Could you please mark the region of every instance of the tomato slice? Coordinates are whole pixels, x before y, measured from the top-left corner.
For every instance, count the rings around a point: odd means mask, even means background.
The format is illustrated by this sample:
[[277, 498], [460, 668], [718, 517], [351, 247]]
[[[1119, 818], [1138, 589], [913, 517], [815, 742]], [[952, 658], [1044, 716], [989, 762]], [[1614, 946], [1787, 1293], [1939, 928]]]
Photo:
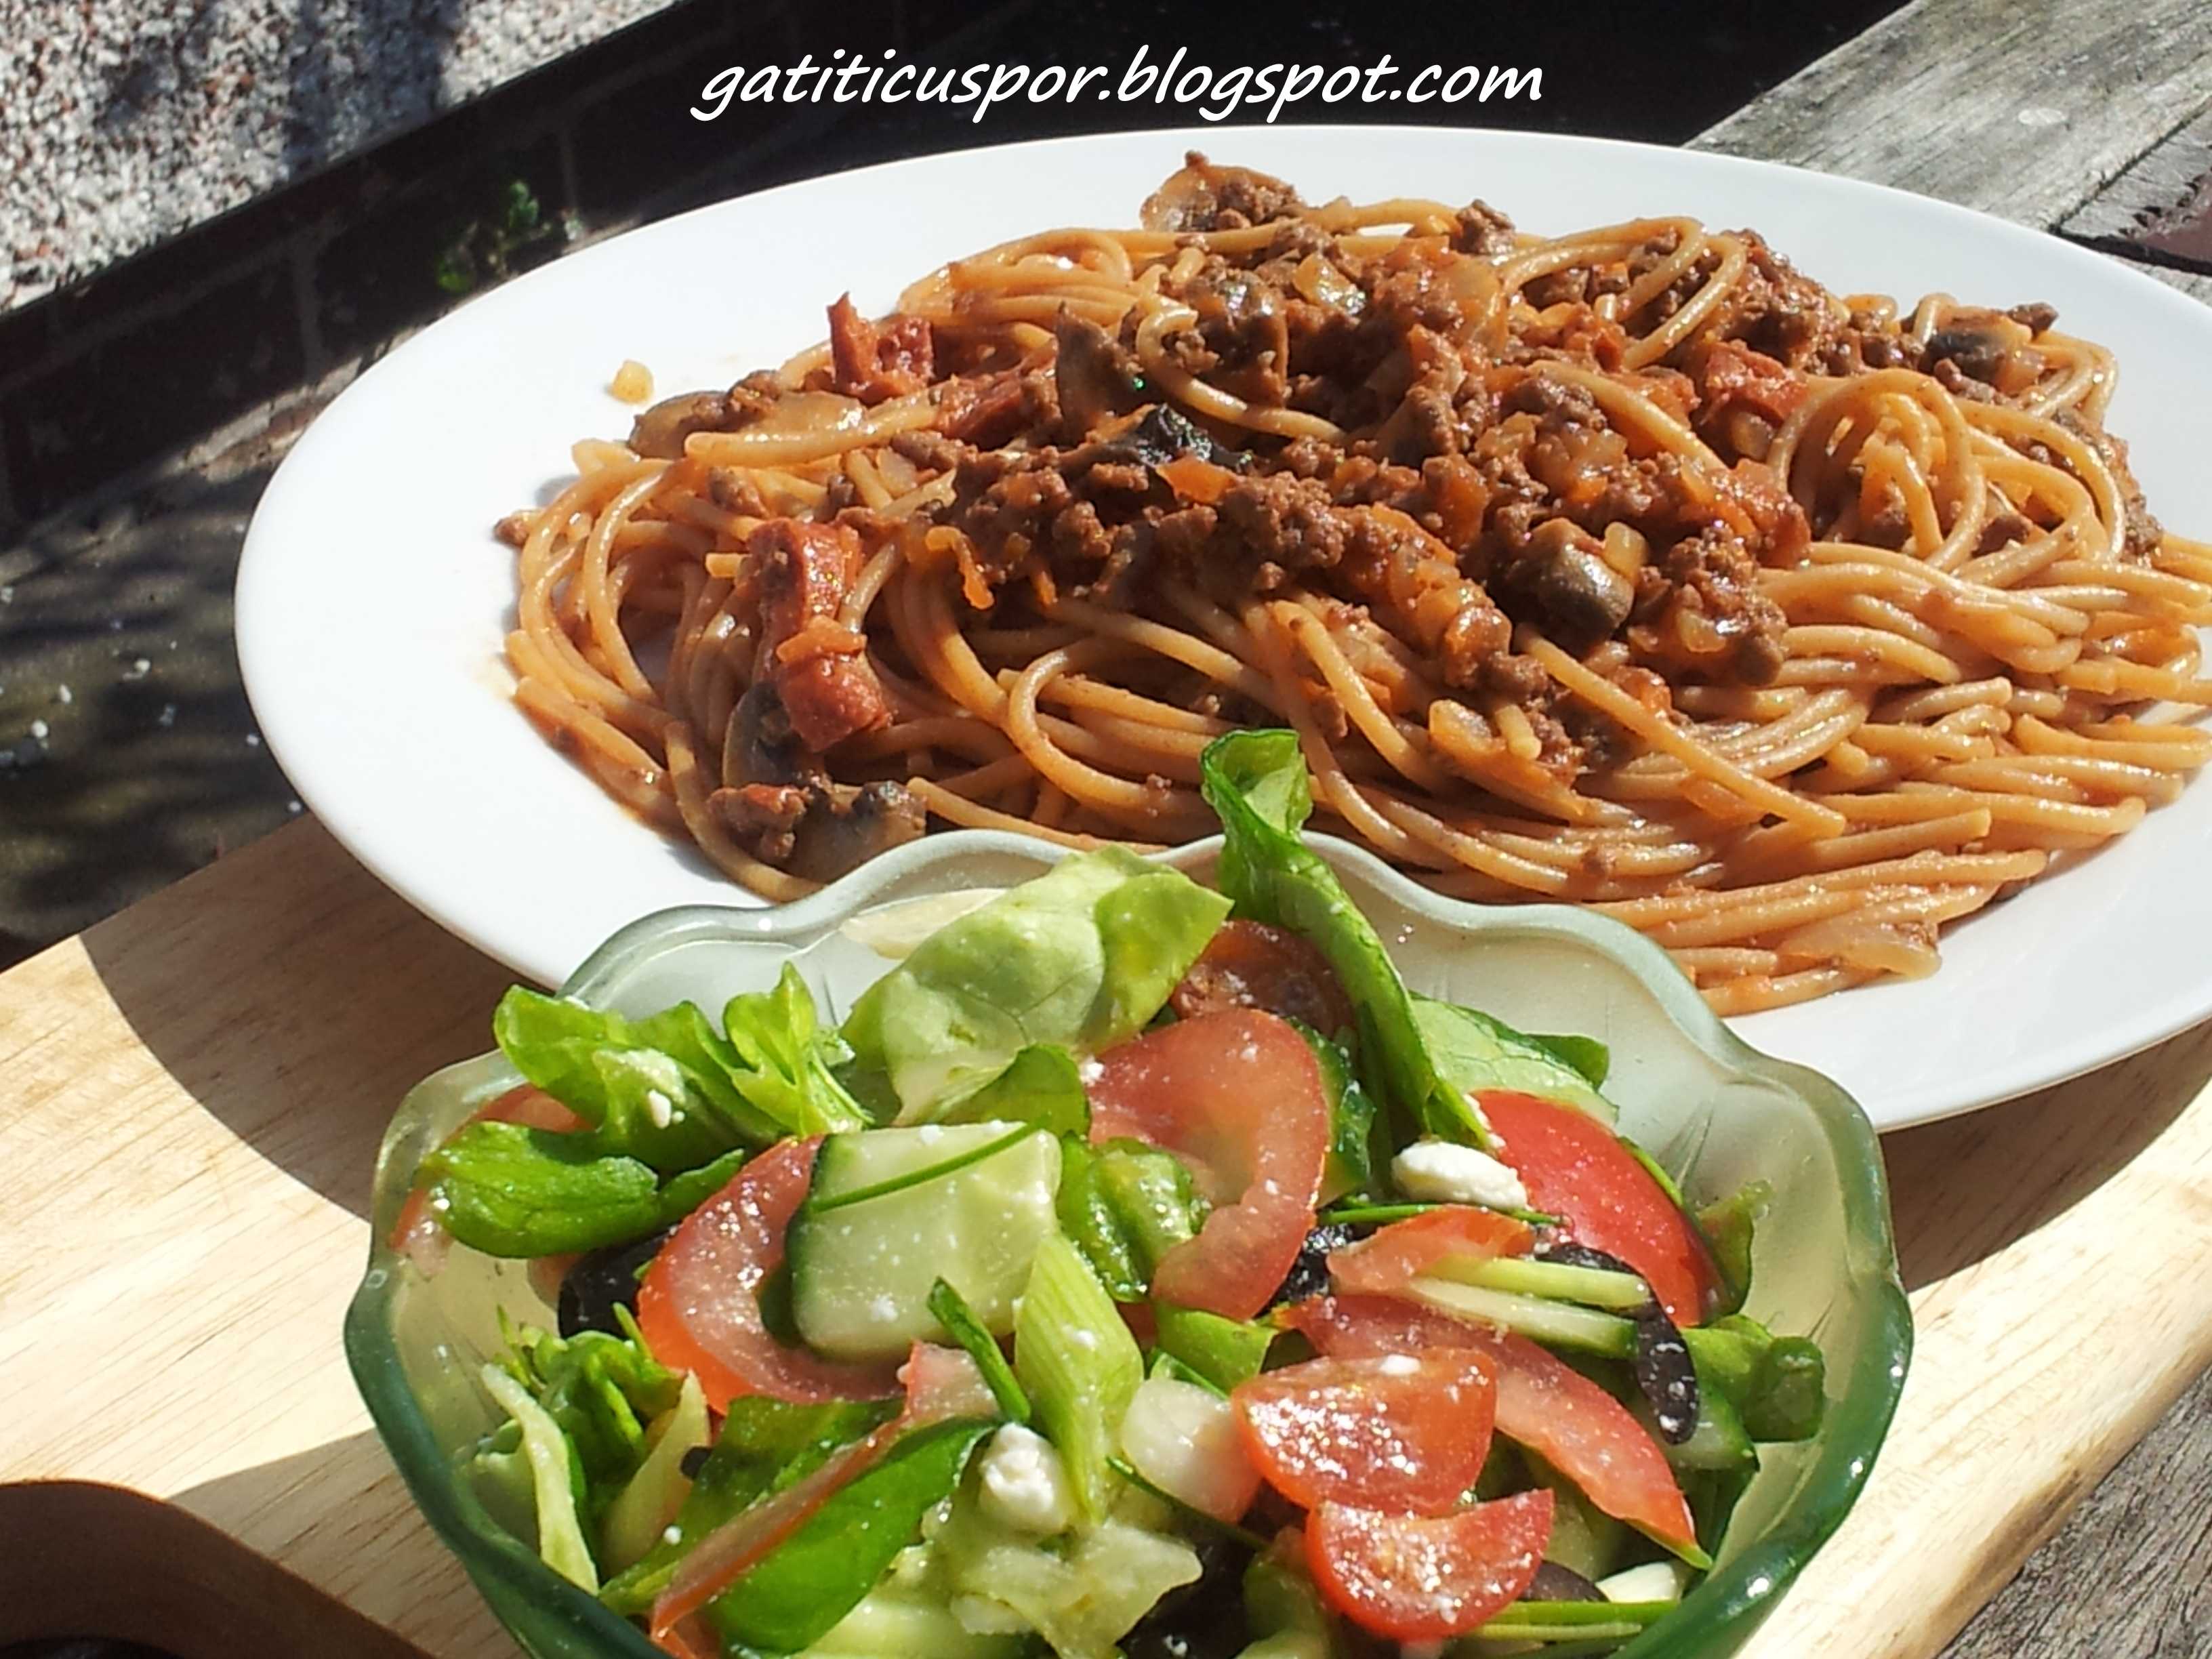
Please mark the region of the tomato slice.
[[1325, 1356], [1358, 1356], [1457, 1346], [1474, 1349], [1492, 1361], [1496, 1383], [1495, 1431], [1536, 1452], [1606, 1512], [1673, 1545], [1695, 1546], [1695, 1528], [1686, 1503], [1660, 1446], [1631, 1413], [1607, 1391], [1527, 1338], [1394, 1298], [1359, 1296], [1315, 1297], [1277, 1311], [1277, 1322], [1299, 1331]]
[[1644, 1279], [1678, 1327], [1702, 1322], [1707, 1294], [1717, 1277], [1706, 1250], [1690, 1219], [1607, 1127], [1579, 1110], [1522, 1093], [1495, 1090], [1477, 1095], [1478, 1104], [1502, 1142], [1495, 1154], [1520, 1175], [1533, 1207], [1564, 1218], [1574, 1240], [1626, 1261]]
[[[428, 1185], [416, 1185], [405, 1200], [388, 1237], [389, 1248], [409, 1256], [427, 1276], [442, 1267], [453, 1240], [428, 1204]], [[568, 1133], [591, 1127], [590, 1122], [535, 1085], [526, 1084], [510, 1089], [477, 1109], [453, 1135], [457, 1136], [467, 1124], [481, 1121], [508, 1122], [556, 1133]]]
[[1255, 1007], [1299, 1022], [1327, 1036], [1336, 1037], [1352, 1029], [1356, 1022], [1352, 1005], [1326, 956], [1307, 939], [1287, 929], [1237, 918], [1222, 923], [1171, 996], [1171, 1006], [1183, 1020], [1231, 1007]]
[[1177, 1023], [1111, 1049], [1097, 1058], [1098, 1073], [1087, 1085], [1094, 1144], [1128, 1136], [1176, 1153], [1192, 1166], [1194, 1183], [1216, 1206], [1195, 1237], [1170, 1249], [1160, 1261], [1151, 1288], [1156, 1297], [1237, 1319], [1250, 1318], [1262, 1310], [1290, 1270], [1313, 1223], [1330, 1134], [1330, 1114], [1317, 1062], [1297, 1030], [1273, 1013], [1231, 1008]]
[[1533, 1243], [1534, 1233], [1527, 1224], [1511, 1217], [1472, 1206], [1453, 1206], [1433, 1210], [1385, 1226], [1370, 1237], [1328, 1253], [1328, 1268], [1332, 1282], [1342, 1291], [1389, 1294], [1401, 1291], [1410, 1280], [1446, 1256], [1463, 1255], [1485, 1258], [1525, 1254]]
[[1549, 1539], [1554, 1495], [1540, 1488], [1437, 1516], [1404, 1516], [1328, 1503], [1313, 1511], [1306, 1528], [1308, 1563], [1315, 1582], [1327, 1600], [1349, 1620], [1371, 1632], [1404, 1642], [1440, 1639], [1470, 1632], [1521, 1596], [1534, 1577]]
[[1241, 1383], [1231, 1395], [1243, 1438], [1261, 1474], [1284, 1495], [1309, 1508], [1328, 1503], [1431, 1515], [1454, 1508], [1473, 1485], [1490, 1449], [1496, 1390], [1486, 1358], [1468, 1349], [1439, 1348], [1358, 1358], [1325, 1358], [1269, 1371]]
[[759, 1308], [758, 1289], [782, 1263], [787, 1223], [806, 1195], [820, 1137], [783, 1141], [744, 1165], [731, 1182], [685, 1219], [655, 1257], [640, 1287], [636, 1317], [648, 1347], [662, 1365], [696, 1375], [709, 1407], [720, 1413], [737, 1396], [756, 1395], [801, 1403], [886, 1397], [896, 1390], [890, 1369], [830, 1363], [779, 1340], [767, 1330]]

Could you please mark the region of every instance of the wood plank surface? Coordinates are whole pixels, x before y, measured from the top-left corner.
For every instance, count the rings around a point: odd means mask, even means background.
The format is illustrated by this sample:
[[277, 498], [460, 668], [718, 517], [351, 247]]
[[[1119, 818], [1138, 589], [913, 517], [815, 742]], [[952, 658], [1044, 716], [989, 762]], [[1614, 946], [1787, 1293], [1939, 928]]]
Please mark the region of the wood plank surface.
[[[106, 1482], [170, 1504], [439, 1659], [511, 1651], [455, 1565], [418, 1519], [371, 1431], [343, 1364], [337, 1327], [367, 1252], [366, 1197], [380, 1129], [408, 1082], [477, 1048], [505, 974], [422, 920], [352, 863], [318, 825], [301, 823], [0, 977], [0, 1058], [15, 1094], [0, 1130], [0, 1168], [54, 1171], [65, 1146], [69, 1178], [28, 1182], [0, 1214], [0, 1395], [11, 1403], [0, 1482]], [[1747, 1652], [1761, 1659], [1846, 1650], [1855, 1659], [1925, 1659], [2212, 1357], [2212, 1030], [2206, 1027], [2090, 1079], [1888, 1141], [1905, 1268], [1920, 1323], [1919, 1351], [1895, 1431], [1862, 1505]], [[132, 1506], [75, 1484], [9, 1489], [0, 1522], [30, 1516], [50, 1549], [82, 1560], [94, 1540], [66, 1541], [69, 1526], [113, 1534]], [[146, 1635], [127, 1606], [13, 1597], [0, 1574], [0, 1642], [106, 1619], [109, 1634]], [[270, 1598], [187, 1528], [170, 1547], [168, 1583], [240, 1585], [234, 1620]], [[235, 1623], [205, 1638], [170, 1619], [156, 1634], [190, 1659], [248, 1650]], [[334, 1626], [325, 1652], [369, 1656]]]
[[2212, 175], [2212, 107], [2209, 107], [2160, 140], [2062, 222], [2060, 228], [2069, 235], [2104, 243], [2118, 243], [2150, 224], [2158, 223], [2201, 201], [2208, 173]]
[[2114, 1659], [2201, 1659], [2212, 1650], [2212, 1508], [2201, 1500], [2206, 1468], [2212, 1461], [2212, 1373], [2206, 1374], [2084, 1501], [2057, 1537], [2034, 1556], [2015, 1582], [1970, 1623], [1944, 1659], [2003, 1659], [2092, 1652]]
[[[398, 1633], [457, 1656], [512, 1650], [473, 1589], [417, 1517], [355, 1393], [339, 1346], [339, 1318], [367, 1261], [366, 1207], [377, 1145], [401, 1093], [430, 1069], [485, 1048], [489, 1012], [507, 975], [392, 896], [313, 823], [292, 825], [0, 976], [0, 1067], [11, 1095], [0, 1122], [0, 1168], [12, 1172], [0, 1223], [0, 1393], [11, 1419], [0, 1443], [0, 1481], [109, 1482], [174, 1504], [220, 1536], [178, 1533], [152, 1560], [181, 1563], [177, 1577], [242, 1587], [211, 1629], [156, 1616], [161, 1599], [0, 1595], [0, 1638], [93, 1632], [237, 1654], [260, 1601], [210, 1542], [227, 1536]], [[67, 1542], [75, 1559], [134, 1516], [87, 1513], [78, 1488], [15, 1498], [12, 1516]]]
[[[1942, 198], [2105, 246], [2140, 212], [2185, 186], [2212, 116], [2212, 9], [2196, 0], [1918, 0], [1707, 131], [1696, 146], [1805, 166]], [[2212, 1460], [2212, 1417], [2181, 1408], [2064, 1533], [2028, 1559], [2110, 1461], [2103, 1455], [2036, 1493], [2016, 1527], [1992, 1534], [1967, 1527], [1937, 1553], [1963, 1555], [1969, 1590], [1932, 1608], [1929, 1634], [1960, 1629], [1979, 1601], [1994, 1596], [1946, 1654], [1946, 1659], [1998, 1659], [2095, 1652], [2143, 1659], [2212, 1656], [2212, 1546], [2199, 1510], [2175, 1496], [2197, 1487]], [[1940, 1469], [1948, 1443], [1921, 1412], [1924, 1375], [1917, 1373], [1873, 1492], [1750, 1652], [1768, 1659], [1820, 1650], [1847, 1613], [1863, 1608], [1873, 1654], [1929, 1651], [1890, 1632], [1913, 1608], [1895, 1590], [1926, 1581], [1929, 1565], [1900, 1553], [1879, 1534], [1900, 1462], [1918, 1455]], [[2137, 1436], [2204, 1355], [2161, 1355], [2158, 1332], [2120, 1333], [2162, 1376], [2105, 1452]], [[1942, 1125], [1885, 1143], [1899, 1181], [1900, 1230], [1913, 1237], [1911, 1158], [1952, 1129]], [[1957, 1337], [1936, 1291], [1920, 1291], [1923, 1355]], [[2160, 280], [2212, 301], [2212, 275], [2137, 264]], [[2073, 1421], [2072, 1409], [2054, 1396], [2049, 1424], [2019, 1421], [2023, 1446]], [[2132, 1522], [2126, 1571], [2113, 1555], [2115, 1515]], [[2093, 1121], [2101, 1109], [2086, 1079], [2074, 1086]], [[2008, 1106], [1967, 1121], [1999, 1121], [2022, 1109]]]
[[[0, 1123], [0, 1164], [14, 1177], [0, 1218], [0, 1393], [12, 1410], [0, 1468], [6, 1486], [0, 1528], [39, 1542], [0, 1569], [0, 1641], [88, 1626], [199, 1655], [270, 1650], [273, 1617], [311, 1618], [320, 1591], [362, 1615], [319, 1627], [319, 1652], [386, 1655], [382, 1631], [453, 1659], [512, 1651], [453, 1562], [422, 1525], [367, 1424], [338, 1352], [337, 1320], [366, 1255], [365, 1204], [378, 1133], [407, 1083], [479, 1047], [503, 974], [382, 890], [313, 823], [299, 823], [0, 977], [0, 1055], [13, 1095]], [[2212, 1037], [2203, 1028], [2087, 1079], [1887, 1142], [1920, 1349], [1891, 1443], [1861, 1506], [1746, 1653], [1753, 1659], [1923, 1659], [1936, 1652], [2212, 1359]], [[2101, 0], [1921, 0], [1706, 134], [1702, 144], [1914, 188], [2040, 226], [2093, 222], [2100, 192], [2135, 189], [2145, 153], [2212, 106], [2212, 7], [2172, 0], [2123, 7]], [[2203, 1577], [2173, 1573], [2174, 1554], [2204, 1539], [2203, 1507], [2166, 1495], [2202, 1490], [2212, 1409], [2199, 1402], [2179, 1418], [2184, 1435], [2082, 1512], [2083, 1553], [2038, 1559], [2018, 1616], [1971, 1636], [1957, 1656], [2212, 1653]], [[127, 1598], [25, 1598], [130, 1537], [156, 1537], [170, 1564], [133, 1615]], [[2111, 1614], [2082, 1612], [2094, 1579], [2115, 1587]], [[257, 1581], [251, 1560], [275, 1564], [290, 1589]], [[2204, 296], [2212, 279], [2166, 275]]]
[[[2191, 0], [1917, 0], [1704, 133], [1692, 146], [1796, 165], [1921, 192], [2046, 229], [2058, 227], [2166, 137], [2212, 105], [2212, 6]], [[2212, 277], [2156, 269], [2153, 274], [2202, 298], [2212, 299]]]

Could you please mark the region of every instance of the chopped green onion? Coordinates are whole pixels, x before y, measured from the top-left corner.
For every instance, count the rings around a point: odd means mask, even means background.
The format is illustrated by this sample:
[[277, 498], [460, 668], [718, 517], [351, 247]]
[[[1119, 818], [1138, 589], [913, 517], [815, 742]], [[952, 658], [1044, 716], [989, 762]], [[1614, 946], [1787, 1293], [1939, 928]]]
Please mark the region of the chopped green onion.
[[1031, 1414], [1030, 1402], [997, 1343], [956, 1288], [940, 1277], [934, 1281], [926, 1304], [929, 1310], [958, 1345], [970, 1355], [1003, 1413], [1012, 1422], [1026, 1425]]
[[1143, 1380], [1143, 1355], [1103, 1285], [1074, 1245], [1056, 1233], [1047, 1237], [1036, 1254], [1015, 1321], [1015, 1374], [1032, 1401], [1036, 1422], [1061, 1455], [1085, 1516], [1095, 1519], [1104, 1514], [1109, 1492], [1107, 1466], [1123, 1417]]
[[1634, 1634], [1674, 1610], [1680, 1604], [1674, 1600], [1639, 1603], [1586, 1601], [1523, 1601], [1512, 1603], [1479, 1628], [1478, 1634], [1486, 1638], [1538, 1640], [1582, 1639]]
[[993, 1157], [1036, 1133], [1047, 1133], [1032, 1124], [1022, 1124], [1003, 1136], [934, 1164], [863, 1187], [819, 1199], [810, 1197], [805, 1206], [806, 1213], [817, 1215], [889, 1195], [937, 1180]]

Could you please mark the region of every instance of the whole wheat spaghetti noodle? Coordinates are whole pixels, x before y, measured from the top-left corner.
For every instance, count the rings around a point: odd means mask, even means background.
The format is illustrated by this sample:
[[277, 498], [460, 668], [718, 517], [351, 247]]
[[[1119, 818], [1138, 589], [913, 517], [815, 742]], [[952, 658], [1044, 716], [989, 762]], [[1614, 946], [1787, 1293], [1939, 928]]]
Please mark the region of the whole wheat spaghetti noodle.
[[1303, 204], [1287, 185], [1195, 157], [1146, 204], [1139, 230], [1051, 229], [928, 273], [875, 323], [838, 301], [827, 342], [729, 389], [671, 398], [641, 415], [627, 444], [579, 443], [574, 484], [501, 527], [519, 550], [519, 626], [507, 642], [522, 709], [618, 799], [769, 898], [795, 896], [936, 823], [1156, 847], [1209, 832], [1198, 756], [1237, 726], [1288, 726], [1304, 745], [1321, 819], [1449, 894], [1584, 902], [1666, 945], [1719, 1009], [1741, 1012], [1936, 965], [1936, 930], [2136, 824], [2212, 755], [2197, 629], [2212, 620], [2212, 549], [2160, 532], [2102, 422], [2116, 371], [2098, 345], [2057, 332], [2051, 310], [1834, 295], [1791, 269], [1754, 234], [1656, 218], [1538, 240], [1478, 203]]

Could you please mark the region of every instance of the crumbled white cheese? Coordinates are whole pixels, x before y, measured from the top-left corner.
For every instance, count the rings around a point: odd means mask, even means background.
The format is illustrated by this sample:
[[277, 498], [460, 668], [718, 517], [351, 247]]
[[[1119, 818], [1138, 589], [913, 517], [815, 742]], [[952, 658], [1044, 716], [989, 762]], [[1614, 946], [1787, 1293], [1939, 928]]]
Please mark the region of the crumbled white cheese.
[[1688, 1574], [1684, 1564], [1673, 1560], [1661, 1560], [1630, 1568], [1598, 1581], [1595, 1586], [1607, 1600], [1615, 1602], [1656, 1602], [1679, 1601], [1686, 1589]]
[[886, 1324], [896, 1322], [900, 1317], [901, 1310], [898, 1302], [887, 1293], [874, 1297], [870, 1305], [870, 1315], [874, 1322]]
[[1058, 1453], [1048, 1441], [1024, 1425], [1008, 1423], [994, 1434], [980, 1464], [981, 1501], [987, 1513], [1009, 1528], [1038, 1535], [1048, 1535], [1066, 1529], [1074, 1519], [1068, 1480]]
[[648, 1089], [644, 1097], [649, 1118], [656, 1127], [665, 1129], [670, 1127], [673, 1115], [673, 1103], [667, 1094], [658, 1089]]
[[1099, 1346], [1099, 1339], [1095, 1332], [1084, 1327], [1073, 1327], [1068, 1333], [1071, 1340], [1077, 1346], [1087, 1351], [1094, 1351]]
[[1392, 1353], [1382, 1357], [1377, 1369], [1384, 1375], [1393, 1376], [1407, 1376], [1418, 1374], [1420, 1369], [1419, 1361], [1413, 1356], [1398, 1353]]
[[672, 1056], [655, 1049], [635, 1049], [621, 1052], [617, 1063], [640, 1073], [650, 1085], [672, 1098], [684, 1093], [685, 1081], [682, 1067]]
[[661, 1534], [662, 1542], [672, 1546], [681, 1542], [683, 1534], [680, 1526], [672, 1523], [665, 1528]]
[[921, 1126], [917, 1132], [917, 1139], [921, 1144], [927, 1146], [933, 1145], [941, 1140], [944, 1133], [942, 1126], [932, 1123]]
[[1098, 1081], [1103, 1075], [1104, 1069], [1102, 1062], [1094, 1057], [1086, 1056], [1078, 1063], [1079, 1079], [1086, 1088]]
[[1395, 1183], [1407, 1197], [1419, 1201], [1473, 1203], [1494, 1207], [1528, 1208], [1529, 1195], [1516, 1172], [1482, 1151], [1433, 1138], [1419, 1141], [1397, 1154], [1391, 1167]]

